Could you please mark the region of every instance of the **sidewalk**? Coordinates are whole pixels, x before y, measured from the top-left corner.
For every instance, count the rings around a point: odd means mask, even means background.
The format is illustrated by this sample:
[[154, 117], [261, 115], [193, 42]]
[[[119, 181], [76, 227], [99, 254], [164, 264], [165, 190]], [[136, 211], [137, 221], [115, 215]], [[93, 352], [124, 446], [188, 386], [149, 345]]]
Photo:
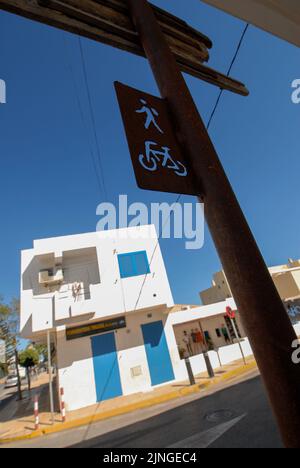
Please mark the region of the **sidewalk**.
[[[0, 440], [8, 434], [15, 433], [17, 436], [31, 433], [34, 428], [34, 423], [32, 427], [33, 415], [33, 403], [35, 395], [39, 395], [39, 402], [41, 410], [42, 411], [47, 409], [49, 405], [49, 378], [47, 374], [43, 373], [37, 378], [33, 378], [31, 383], [32, 389], [29, 395], [26, 384], [22, 384], [22, 393], [23, 399], [20, 401], [16, 400], [18, 396], [15, 390], [12, 396], [7, 395], [7, 403], [5, 403], [3, 408], [0, 412]], [[57, 408], [59, 402], [55, 402]]]
[[[243, 375], [256, 368], [256, 363], [253, 357], [248, 357], [246, 367], [241, 360], [232, 363], [216, 370], [216, 375], [214, 379], [208, 379], [206, 374], [199, 374], [196, 378], [196, 384], [191, 387], [188, 381], [182, 382], [178, 382], [164, 386], [149, 392], [120, 397], [115, 399], [102, 402], [89, 407], [67, 413], [67, 419], [65, 423], [62, 423], [62, 419], [59, 413], [55, 413], [55, 422], [52, 426], [50, 415], [48, 411], [49, 404], [48, 399], [48, 388], [47, 381], [48, 377], [45, 373], [35, 384], [30, 398], [18, 403], [15, 399], [0, 413], [0, 444], [30, 438], [36, 437], [77, 427], [82, 426], [140, 409], [160, 404], [170, 400], [197, 393], [201, 393], [204, 389], [222, 382], [229, 381]], [[34, 431], [33, 403], [33, 397], [38, 392], [40, 396], [40, 430]]]

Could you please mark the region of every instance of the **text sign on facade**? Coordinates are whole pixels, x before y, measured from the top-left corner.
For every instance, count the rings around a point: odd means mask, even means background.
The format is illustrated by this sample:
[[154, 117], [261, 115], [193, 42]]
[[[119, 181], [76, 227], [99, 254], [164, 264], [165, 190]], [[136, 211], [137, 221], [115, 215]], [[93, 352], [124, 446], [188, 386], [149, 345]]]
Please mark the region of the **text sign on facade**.
[[125, 317], [117, 317], [117, 318], [109, 320], [74, 327], [66, 329], [66, 339], [71, 340], [81, 338], [86, 336], [90, 336], [126, 327], [126, 321]]
[[178, 144], [171, 121], [167, 104], [164, 100], [121, 84], [115, 83], [116, 90], [122, 115], [133, 165], [138, 186], [142, 189], [193, 195], [197, 194], [189, 167]]

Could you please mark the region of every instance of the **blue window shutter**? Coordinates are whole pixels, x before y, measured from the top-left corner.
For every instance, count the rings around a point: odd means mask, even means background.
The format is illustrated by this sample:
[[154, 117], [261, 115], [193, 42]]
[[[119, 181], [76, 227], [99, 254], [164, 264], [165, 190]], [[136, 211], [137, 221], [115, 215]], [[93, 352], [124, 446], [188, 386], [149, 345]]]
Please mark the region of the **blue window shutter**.
[[125, 278], [130, 277], [135, 275], [133, 261], [132, 263], [132, 258], [130, 254], [124, 254], [118, 256], [119, 266], [121, 278]]
[[150, 268], [146, 251], [142, 251], [140, 252], [135, 252], [126, 254], [122, 254], [118, 255], [118, 259], [121, 278], [127, 278], [131, 277], [138, 276], [150, 273]]
[[147, 255], [145, 251], [141, 252], [138, 252], [134, 254], [134, 258], [135, 264], [136, 275], [141, 275], [150, 273], [149, 263], [148, 260]]

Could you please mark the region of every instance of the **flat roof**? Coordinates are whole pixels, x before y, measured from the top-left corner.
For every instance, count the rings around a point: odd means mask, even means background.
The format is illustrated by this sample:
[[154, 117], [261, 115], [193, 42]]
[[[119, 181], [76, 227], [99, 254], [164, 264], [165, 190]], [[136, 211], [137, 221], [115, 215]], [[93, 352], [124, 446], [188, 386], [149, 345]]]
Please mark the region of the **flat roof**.
[[244, 0], [240, 1], [234, 0], [203, 0], [204, 2], [220, 9], [227, 13], [246, 21], [280, 38], [300, 47], [300, 0]]

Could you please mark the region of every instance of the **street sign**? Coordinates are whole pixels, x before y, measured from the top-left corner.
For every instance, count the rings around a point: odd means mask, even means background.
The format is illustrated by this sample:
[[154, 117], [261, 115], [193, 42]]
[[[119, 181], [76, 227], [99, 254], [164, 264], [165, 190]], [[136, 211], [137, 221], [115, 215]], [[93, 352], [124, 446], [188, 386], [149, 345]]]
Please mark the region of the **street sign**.
[[[103, 43], [137, 55], [145, 57], [145, 53], [139, 36], [132, 22], [126, 0], [0, 0], [0, 9], [26, 17]], [[210, 59], [208, 50], [213, 46], [210, 39], [190, 26], [184, 21], [157, 7], [152, 5], [154, 11], [159, 24], [181, 70], [200, 79], [222, 88], [244, 96], [250, 94], [244, 84], [204, 65]]]
[[170, 116], [167, 101], [116, 82], [115, 85], [131, 156], [137, 183], [139, 187], [143, 189], [182, 194], [197, 195], [197, 191], [187, 162], [177, 140]]

